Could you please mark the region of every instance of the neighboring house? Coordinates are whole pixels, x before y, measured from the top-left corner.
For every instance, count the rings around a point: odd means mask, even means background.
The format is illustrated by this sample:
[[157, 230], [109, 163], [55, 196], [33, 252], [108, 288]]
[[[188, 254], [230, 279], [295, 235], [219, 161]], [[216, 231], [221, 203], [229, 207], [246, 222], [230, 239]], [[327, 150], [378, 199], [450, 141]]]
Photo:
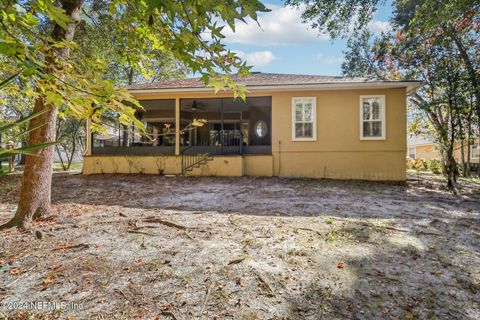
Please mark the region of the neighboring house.
[[441, 156], [440, 152], [432, 137], [428, 136], [420, 135], [409, 135], [407, 138], [407, 157], [415, 159], [422, 158], [426, 160], [436, 159], [440, 160]]
[[[271, 176], [402, 181], [406, 179], [405, 164], [406, 140], [406, 96], [408, 91], [414, 90], [422, 84], [417, 81], [392, 81], [376, 79], [282, 74], [254, 73], [245, 77], [232, 77], [239, 82], [246, 85], [248, 91], [246, 101], [234, 99], [231, 92], [220, 92], [216, 94], [198, 79], [177, 80], [129, 86], [127, 90], [139, 100], [145, 109], [139, 112], [139, 118], [145, 123], [149, 137], [138, 137], [121, 127], [111, 131], [110, 135], [88, 135], [89, 139], [83, 169], [85, 174], [102, 173], [135, 173], [234, 176]], [[184, 130], [195, 119], [206, 119], [206, 125], [193, 130]]]
[[[438, 147], [433, 138], [429, 136], [419, 135], [413, 135], [407, 137], [407, 157], [415, 159], [422, 158], [426, 160], [436, 159], [440, 160], [442, 156]], [[470, 162], [475, 163], [479, 163], [480, 157], [480, 145], [477, 139], [477, 142], [470, 145]], [[454, 145], [454, 156], [458, 163], [462, 162], [461, 161], [461, 144], [457, 141]], [[467, 161], [467, 144], [465, 141], [464, 153], [465, 161]]]

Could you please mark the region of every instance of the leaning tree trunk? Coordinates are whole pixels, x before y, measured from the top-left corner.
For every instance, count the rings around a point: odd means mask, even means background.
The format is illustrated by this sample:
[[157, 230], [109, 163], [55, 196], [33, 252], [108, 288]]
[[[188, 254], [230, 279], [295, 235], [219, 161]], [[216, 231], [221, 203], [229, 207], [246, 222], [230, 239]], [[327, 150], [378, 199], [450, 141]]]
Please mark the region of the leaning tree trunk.
[[[50, 146], [39, 151], [33, 155], [27, 155], [24, 171], [18, 207], [14, 218], [0, 228], [15, 227], [27, 227], [33, 219], [49, 213], [51, 194], [51, 188], [54, 147]], [[57, 115], [58, 111], [55, 105], [46, 105], [44, 98], [41, 96], [35, 100], [34, 112], [46, 110], [44, 114], [32, 119], [29, 124], [29, 128], [38, 128], [30, 132], [29, 137], [29, 144], [33, 145], [47, 143], [55, 140], [56, 133]], [[55, 42], [66, 41], [72, 41], [75, 33], [77, 22], [79, 18], [80, 10], [84, 0], [61, 0], [60, 3], [66, 14], [72, 21], [65, 30], [56, 23], [53, 29], [51, 36]], [[56, 61], [65, 61], [68, 57], [70, 53], [68, 48], [53, 49], [45, 59], [46, 66], [44, 71], [48, 73], [53, 67], [60, 68], [63, 66], [55, 65]]]
[[[476, 142], [479, 146], [480, 144], [480, 113], [479, 113], [477, 118], [478, 118], [479, 123], [478, 128], [479, 136], [474, 139], [478, 140]], [[480, 179], [480, 158], [478, 163], [477, 170], [477, 177], [479, 177]]]

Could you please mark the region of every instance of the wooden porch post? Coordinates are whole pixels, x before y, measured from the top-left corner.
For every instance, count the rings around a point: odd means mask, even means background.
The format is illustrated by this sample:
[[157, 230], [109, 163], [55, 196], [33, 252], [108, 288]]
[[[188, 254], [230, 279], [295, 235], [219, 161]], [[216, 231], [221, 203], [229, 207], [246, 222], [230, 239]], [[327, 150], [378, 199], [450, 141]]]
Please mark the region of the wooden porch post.
[[92, 153], [92, 137], [91, 124], [91, 120], [89, 119], [87, 119], [86, 128], [87, 135], [86, 136], [86, 147], [85, 154], [86, 156], [90, 156]]
[[176, 131], [175, 138], [175, 154], [176, 156], [180, 155], [180, 131], [181, 127], [180, 118], [180, 101], [178, 97], [176, 97], [175, 100], [175, 133]]

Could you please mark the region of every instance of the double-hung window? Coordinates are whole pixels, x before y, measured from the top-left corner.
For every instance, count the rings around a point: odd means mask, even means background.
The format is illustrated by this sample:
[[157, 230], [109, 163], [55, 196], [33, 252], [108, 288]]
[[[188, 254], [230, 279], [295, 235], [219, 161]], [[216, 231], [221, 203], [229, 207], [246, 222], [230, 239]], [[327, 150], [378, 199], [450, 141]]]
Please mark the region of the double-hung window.
[[470, 145], [471, 149], [471, 159], [480, 159], [480, 145], [477, 143]]
[[360, 96], [360, 140], [385, 140], [386, 134], [386, 129], [385, 116], [386, 112], [385, 103], [385, 95], [376, 95], [372, 96]]
[[294, 97], [292, 100], [292, 141], [316, 141], [316, 97]]

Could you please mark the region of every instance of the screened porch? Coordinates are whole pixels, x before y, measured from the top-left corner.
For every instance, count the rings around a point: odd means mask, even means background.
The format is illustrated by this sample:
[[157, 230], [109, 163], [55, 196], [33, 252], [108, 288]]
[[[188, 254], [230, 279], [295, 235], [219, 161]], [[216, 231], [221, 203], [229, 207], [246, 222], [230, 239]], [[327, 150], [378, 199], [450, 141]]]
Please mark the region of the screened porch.
[[[116, 124], [112, 121], [108, 126], [108, 134], [101, 135], [97, 134], [92, 134], [92, 155], [179, 155], [188, 149], [193, 149], [197, 153], [206, 153], [214, 155], [271, 154], [271, 97], [249, 97], [244, 101], [240, 99], [226, 98], [191, 98], [143, 100], [140, 102], [144, 109], [137, 112], [137, 118], [145, 124], [146, 134], [141, 133], [139, 129], [134, 126], [125, 126]], [[199, 127], [191, 126], [195, 119], [202, 119], [206, 121], [204, 125]]]

